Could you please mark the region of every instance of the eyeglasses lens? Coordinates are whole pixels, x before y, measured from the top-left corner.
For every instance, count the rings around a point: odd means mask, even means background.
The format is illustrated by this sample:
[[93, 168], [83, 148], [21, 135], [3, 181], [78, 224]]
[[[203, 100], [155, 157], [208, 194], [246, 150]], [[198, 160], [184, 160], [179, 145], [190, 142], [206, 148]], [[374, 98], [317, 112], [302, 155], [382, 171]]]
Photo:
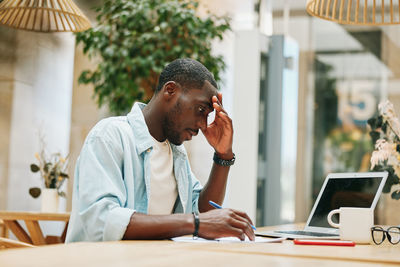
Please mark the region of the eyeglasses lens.
[[384, 241], [385, 237], [385, 231], [380, 227], [373, 227], [372, 230], [372, 236], [374, 243], [379, 245], [380, 244]]
[[389, 243], [396, 244], [400, 242], [400, 228], [398, 227], [391, 227], [387, 229], [388, 237], [389, 240], [391, 242]]

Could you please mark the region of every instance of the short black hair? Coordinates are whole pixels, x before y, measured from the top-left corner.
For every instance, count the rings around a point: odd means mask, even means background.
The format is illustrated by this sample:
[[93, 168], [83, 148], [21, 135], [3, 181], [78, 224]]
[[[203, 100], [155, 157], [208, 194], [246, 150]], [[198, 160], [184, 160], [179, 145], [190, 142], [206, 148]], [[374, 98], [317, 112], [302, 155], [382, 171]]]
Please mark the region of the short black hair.
[[180, 84], [186, 89], [192, 88], [201, 89], [203, 86], [205, 81], [209, 81], [217, 89], [217, 84], [212, 74], [204, 65], [194, 59], [186, 58], [181, 59], [177, 59], [168, 64], [161, 73], [159, 78], [157, 87], [155, 92], [157, 93], [161, 90], [165, 83], [169, 81], [174, 81]]

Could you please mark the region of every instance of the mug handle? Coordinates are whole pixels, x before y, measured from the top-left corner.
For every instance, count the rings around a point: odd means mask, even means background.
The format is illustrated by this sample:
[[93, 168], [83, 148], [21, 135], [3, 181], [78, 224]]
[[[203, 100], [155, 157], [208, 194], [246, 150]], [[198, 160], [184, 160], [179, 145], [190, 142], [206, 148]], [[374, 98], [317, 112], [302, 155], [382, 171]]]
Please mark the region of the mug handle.
[[340, 213], [340, 210], [339, 209], [335, 209], [335, 210], [330, 211], [328, 215], [327, 216], [328, 223], [333, 227], [338, 228], [340, 227], [340, 223], [338, 224], [333, 222], [332, 220], [332, 216], [337, 213]]

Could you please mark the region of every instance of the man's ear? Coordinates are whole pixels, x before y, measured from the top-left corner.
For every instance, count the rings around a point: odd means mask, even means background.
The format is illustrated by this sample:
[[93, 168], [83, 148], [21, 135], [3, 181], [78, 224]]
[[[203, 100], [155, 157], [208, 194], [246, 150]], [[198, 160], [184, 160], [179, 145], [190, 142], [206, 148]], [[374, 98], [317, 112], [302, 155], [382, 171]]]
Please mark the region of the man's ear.
[[168, 101], [172, 100], [173, 99], [177, 96], [181, 89], [178, 83], [177, 83], [173, 81], [169, 81], [165, 83], [162, 89], [163, 98]]

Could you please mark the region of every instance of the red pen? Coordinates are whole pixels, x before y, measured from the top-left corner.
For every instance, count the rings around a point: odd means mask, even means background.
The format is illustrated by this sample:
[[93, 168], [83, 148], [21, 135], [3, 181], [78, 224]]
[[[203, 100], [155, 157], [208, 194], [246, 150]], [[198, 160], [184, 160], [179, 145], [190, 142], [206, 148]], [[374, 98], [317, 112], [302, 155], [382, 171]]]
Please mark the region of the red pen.
[[351, 241], [335, 240], [329, 240], [311, 239], [297, 239], [293, 240], [294, 244], [299, 245], [319, 245], [338, 246], [355, 246], [355, 242]]

